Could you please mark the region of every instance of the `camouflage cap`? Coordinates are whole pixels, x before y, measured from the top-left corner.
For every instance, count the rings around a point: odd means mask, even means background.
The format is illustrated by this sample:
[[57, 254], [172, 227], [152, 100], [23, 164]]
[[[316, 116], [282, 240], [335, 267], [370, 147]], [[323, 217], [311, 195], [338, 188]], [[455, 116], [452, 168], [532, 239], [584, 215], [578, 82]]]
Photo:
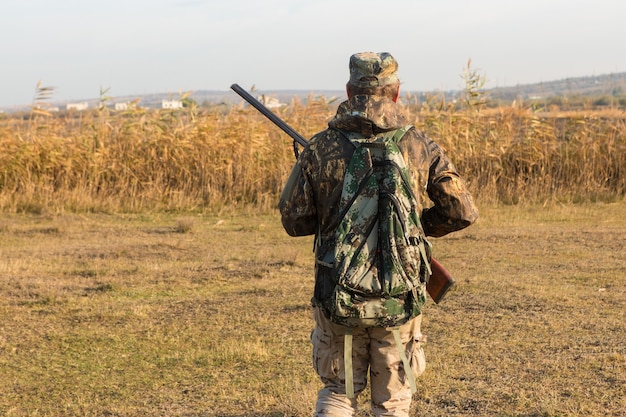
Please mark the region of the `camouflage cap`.
[[349, 84], [358, 87], [375, 87], [398, 83], [399, 81], [397, 74], [398, 64], [391, 54], [384, 52], [380, 53], [368, 52], [363, 52], [352, 55], [349, 62], [350, 76]]

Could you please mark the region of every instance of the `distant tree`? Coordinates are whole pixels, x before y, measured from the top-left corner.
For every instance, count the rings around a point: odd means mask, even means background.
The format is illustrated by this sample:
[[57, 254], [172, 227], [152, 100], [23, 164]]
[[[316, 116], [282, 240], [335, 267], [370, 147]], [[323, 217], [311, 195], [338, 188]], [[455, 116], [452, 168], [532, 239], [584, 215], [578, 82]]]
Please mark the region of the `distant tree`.
[[187, 108], [188, 107], [192, 108], [196, 108], [198, 105], [196, 101], [192, 98], [188, 96], [187, 97], [183, 97], [181, 100], [183, 107]]
[[593, 106], [608, 106], [611, 104], [611, 100], [610, 98], [605, 96], [595, 98], [592, 102]]
[[557, 106], [562, 107], [564, 104], [566, 100], [565, 99], [563, 96], [551, 96], [546, 100], [548, 106]]
[[484, 75], [479, 73], [478, 70], [471, 68], [471, 59], [469, 59], [466, 67], [463, 72], [462, 76], [465, 85], [463, 93], [461, 96], [461, 100], [466, 108], [479, 111], [486, 106], [487, 100], [486, 93], [484, 89], [486, 79]]

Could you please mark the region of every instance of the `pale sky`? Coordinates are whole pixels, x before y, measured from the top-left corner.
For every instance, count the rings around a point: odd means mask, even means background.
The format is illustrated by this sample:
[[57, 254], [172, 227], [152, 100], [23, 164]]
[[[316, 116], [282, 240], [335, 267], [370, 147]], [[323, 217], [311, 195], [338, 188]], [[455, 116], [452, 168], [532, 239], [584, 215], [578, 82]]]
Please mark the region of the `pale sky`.
[[487, 87], [510, 86], [582, 76], [626, 72], [626, 2], [621, 0], [395, 0], [109, 0], [100, 2], [84, 0], [2, 0], [0, 7], [0, 42], [1, 46], [0, 106], [24, 105], [32, 102], [37, 83], [55, 87], [54, 100], [73, 100], [97, 98], [101, 88], [109, 88], [109, 96], [119, 96], [204, 90], [228, 91], [230, 84], [237, 83], [248, 90], [254, 84], [258, 90], [343, 90], [347, 79], [348, 59], [352, 53], [366, 51], [389, 52], [397, 58], [403, 90], [418, 91], [462, 88], [461, 74], [468, 60], [487, 80]]

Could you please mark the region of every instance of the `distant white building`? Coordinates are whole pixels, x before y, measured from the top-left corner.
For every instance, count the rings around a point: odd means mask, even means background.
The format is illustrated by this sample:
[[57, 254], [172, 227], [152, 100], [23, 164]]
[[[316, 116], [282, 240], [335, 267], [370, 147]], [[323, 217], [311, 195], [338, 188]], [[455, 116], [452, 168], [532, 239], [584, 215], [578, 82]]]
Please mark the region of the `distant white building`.
[[260, 95], [257, 99], [266, 107], [270, 109], [277, 108], [279, 108], [284, 106], [287, 104], [282, 103], [277, 99], [276, 98], [264, 95]]
[[129, 104], [128, 102], [121, 102], [119, 103], [115, 103], [115, 107], [114, 105], [115, 110], [120, 111], [128, 110]]
[[183, 105], [182, 101], [178, 100], [162, 100], [162, 109], [179, 109], [183, 108]]
[[88, 110], [89, 106], [87, 102], [84, 102], [80, 103], [68, 103], [66, 106], [66, 110], [71, 111], [71, 110], [80, 111]]

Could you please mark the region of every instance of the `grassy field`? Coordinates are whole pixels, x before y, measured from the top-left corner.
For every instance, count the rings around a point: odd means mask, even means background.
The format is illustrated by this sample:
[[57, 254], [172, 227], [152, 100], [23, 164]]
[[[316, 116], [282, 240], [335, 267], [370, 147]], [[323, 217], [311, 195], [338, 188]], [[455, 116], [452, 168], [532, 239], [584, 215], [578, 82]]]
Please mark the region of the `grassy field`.
[[[242, 106], [202, 109], [192, 106], [179, 111], [152, 111], [135, 107], [121, 113], [105, 110], [54, 115], [34, 110], [24, 117], [0, 117], [0, 416], [166, 416], [279, 417], [311, 415], [320, 384], [310, 365], [310, 299], [313, 288], [311, 238], [290, 239], [282, 230], [274, 205], [294, 161], [289, 139], [254, 110]], [[569, 114], [521, 105], [485, 110], [478, 94], [461, 107], [435, 99], [420, 103], [408, 97], [401, 105], [409, 120], [438, 141], [456, 163], [481, 207], [481, 219], [468, 230], [435, 241], [435, 254], [457, 278], [458, 284], [442, 305], [428, 304], [424, 321], [428, 366], [415, 397], [415, 414], [433, 416], [467, 415], [545, 417], [626, 415], [626, 152], [626, 117], [623, 110], [586, 110]], [[325, 127], [337, 105], [312, 97], [304, 104], [296, 100], [276, 111], [306, 138]], [[361, 416], [367, 416], [367, 392], [361, 399]]]
[[[310, 365], [309, 333], [312, 326], [308, 305], [312, 290], [312, 239], [290, 238], [282, 232], [277, 214], [226, 213], [222, 215], [182, 214], [64, 214], [3, 214], [0, 218], [0, 416], [310, 416], [320, 384]], [[505, 206], [483, 206], [478, 224], [455, 235], [435, 240], [435, 254], [456, 276], [458, 285], [441, 306], [428, 303], [424, 323], [428, 369], [418, 382], [415, 415], [442, 416], [626, 416], [626, 201], [608, 204]], [[367, 415], [367, 394], [361, 398], [363, 416]]]

